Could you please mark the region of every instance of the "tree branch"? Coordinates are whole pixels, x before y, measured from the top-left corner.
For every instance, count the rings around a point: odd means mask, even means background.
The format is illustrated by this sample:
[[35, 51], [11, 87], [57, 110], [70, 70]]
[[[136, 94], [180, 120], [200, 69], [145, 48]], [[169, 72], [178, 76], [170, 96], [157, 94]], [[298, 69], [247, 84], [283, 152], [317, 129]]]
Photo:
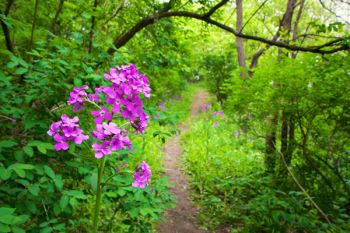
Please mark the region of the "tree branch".
[[125, 2], [125, 0], [122, 0], [121, 2], [116, 9], [109, 18], [104, 21], [105, 26], [109, 21], [110, 21], [115, 18], [118, 13], [123, 9]]
[[53, 20], [52, 21], [50, 28], [50, 32], [54, 34], [56, 34], [55, 31], [55, 27], [59, 16], [62, 11], [65, 0], [60, 0], [59, 4], [57, 9]]
[[287, 163], [283, 154], [279, 151], [277, 151], [278, 153], [281, 157], [283, 163], [289, 173], [294, 181], [300, 189], [302, 191], [312, 204], [318, 211], [327, 222], [328, 224], [332, 224], [331, 223], [328, 217], [325, 213], [316, 203], [313, 199], [303, 187], [298, 180], [289, 167]]
[[217, 10], [221, 7], [225, 5], [229, 0], [223, 0], [217, 4], [208, 11], [207, 13], [203, 14], [203, 18], [206, 19], [210, 18], [210, 16], [212, 16], [216, 11]]
[[[350, 38], [348, 37], [341, 38], [334, 41], [327, 42], [326, 44], [313, 46], [309, 46], [305, 47], [294, 45], [290, 45], [284, 42], [277, 41], [273, 39], [268, 39], [253, 35], [250, 35], [239, 32], [230, 27], [212, 19], [209, 17], [208, 19], [208, 13], [202, 14], [195, 13], [186, 11], [168, 11], [166, 12], [158, 12], [153, 15], [146, 17], [142, 19], [134, 26], [129, 30], [125, 32], [116, 38], [113, 43], [116, 48], [119, 48], [125, 45], [133, 36], [144, 28], [150, 25], [163, 18], [176, 17], [183, 17], [196, 19], [207, 23], [215, 26], [235, 35], [235, 36], [264, 43], [270, 46], [275, 46], [293, 51], [299, 51], [315, 53], [322, 54], [331, 54], [336, 52], [341, 51], [349, 50], [349, 48], [343, 44], [338, 42], [346, 40]], [[109, 48], [108, 51], [109, 54], [113, 54], [116, 50], [113, 48]], [[331, 49], [324, 49], [327, 47], [332, 47], [336, 44], [334, 43], [338, 43], [336, 47]], [[222, 6], [224, 5], [222, 2], [227, 2], [227, 0], [218, 3]], [[207, 12], [213, 12], [211, 9]], [[215, 10], [219, 9], [217, 7]]]
[[340, 16], [334, 11], [325, 5], [325, 3], [321, 0], [319, 0], [320, 3], [322, 7], [328, 11], [332, 14], [337, 18], [344, 20], [347, 24], [350, 24], [350, 22]]
[[239, 32], [242, 32], [243, 31], [245, 27], [250, 21], [260, 10], [266, 3], [268, 0], [265, 0], [254, 12], [248, 19], [245, 24], [244, 24], [242, 28]]

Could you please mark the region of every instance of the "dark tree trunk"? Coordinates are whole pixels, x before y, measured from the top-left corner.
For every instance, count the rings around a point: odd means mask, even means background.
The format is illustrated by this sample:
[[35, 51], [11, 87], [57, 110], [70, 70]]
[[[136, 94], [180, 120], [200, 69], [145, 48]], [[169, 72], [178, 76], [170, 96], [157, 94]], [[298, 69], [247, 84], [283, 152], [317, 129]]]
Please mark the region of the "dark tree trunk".
[[[92, 49], [93, 45], [92, 47], [94, 36], [94, 31], [96, 22], [96, 18], [94, 14], [91, 19], [91, 27], [89, 35], [89, 42], [88, 49], [88, 53], [91, 53], [92, 51]], [[98, 5], [98, 0], [94, 0], [93, 11], [94, 12], [95, 12]]]
[[60, 14], [61, 14], [65, 0], [60, 0], [59, 4], [54, 17], [51, 23], [50, 30], [50, 32], [56, 35], [57, 35], [57, 33], [55, 29], [57, 22], [58, 19]]
[[265, 165], [268, 173], [274, 173], [275, 169], [276, 159], [276, 134], [278, 123], [278, 113], [275, 113], [272, 117], [271, 115], [269, 120], [268, 118], [268, 131], [265, 136]]
[[33, 46], [34, 40], [34, 34], [36, 25], [37, 15], [38, 10], [39, 0], [35, 0], [35, 3], [34, 12], [32, 25], [31, 36], [29, 46], [29, 50], [31, 50]]
[[[4, 35], [7, 49], [13, 53], [15, 49], [10, 36], [10, 32], [8, 27], [4, 21], [2, 20], [0, 20], [1, 21], [1, 25]], [[10, 9], [12, 5], [14, 2], [14, 0], [9, 0], [7, 3], [6, 8], [3, 14], [4, 14], [5, 17], [7, 17], [10, 11]]]

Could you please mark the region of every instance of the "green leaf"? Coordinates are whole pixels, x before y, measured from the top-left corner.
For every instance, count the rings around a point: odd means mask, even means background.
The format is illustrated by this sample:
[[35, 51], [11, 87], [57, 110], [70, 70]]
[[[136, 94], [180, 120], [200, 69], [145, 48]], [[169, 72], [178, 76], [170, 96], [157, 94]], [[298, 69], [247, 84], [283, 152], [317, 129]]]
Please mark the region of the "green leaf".
[[46, 227], [40, 230], [40, 233], [51, 233], [52, 232], [52, 228], [49, 226], [47, 227]]
[[87, 199], [86, 195], [81, 191], [75, 190], [67, 190], [63, 191], [63, 194], [65, 194], [72, 197], [79, 199]]
[[12, 140], [2, 140], [4, 141], [0, 141], [0, 148], [10, 148], [18, 144], [18, 143]]
[[95, 173], [94, 172], [91, 176], [89, 182], [90, 180], [90, 184], [91, 186], [93, 191], [96, 192], [97, 190], [97, 176], [99, 176]]
[[53, 145], [50, 143], [34, 140], [35, 141], [31, 141], [26, 145], [29, 146], [36, 146], [41, 153], [46, 154], [47, 152], [47, 150], [53, 150]]
[[0, 216], [7, 215], [11, 215], [15, 212], [15, 208], [0, 207]]
[[71, 198], [69, 201], [69, 202], [73, 209], [77, 207], [79, 204], [79, 203], [75, 198]]
[[0, 223], [3, 223], [8, 225], [12, 225], [13, 220], [15, 216], [11, 215], [0, 215]]
[[22, 224], [29, 220], [30, 216], [28, 215], [22, 215], [18, 216], [14, 216], [16, 217], [13, 219], [12, 225], [17, 225]]
[[65, 196], [62, 196], [59, 203], [61, 209], [64, 210], [68, 204], [69, 202], [69, 197]]
[[27, 200], [25, 204], [28, 210], [33, 214], [35, 214], [37, 211], [36, 203], [35, 202], [31, 200]]
[[4, 224], [0, 223], [0, 232], [10, 232], [11, 231], [10, 227]]
[[29, 190], [29, 192], [35, 196], [39, 196], [38, 195], [40, 191], [39, 184], [35, 184], [31, 186], [30, 186], [28, 190]]
[[8, 167], [8, 170], [14, 170], [17, 174], [19, 176], [23, 178], [25, 177], [25, 170], [31, 170], [35, 168], [33, 165], [29, 164], [27, 164], [15, 163]]
[[44, 167], [44, 171], [50, 178], [54, 179], [55, 177], [55, 172], [49, 167], [45, 165]]
[[56, 175], [54, 179], [55, 184], [58, 189], [61, 190], [63, 189], [63, 185], [62, 178], [60, 175]]
[[12, 173], [12, 171], [7, 169], [3, 167], [0, 167], [0, 180], [3, 180], [4, 181], [10, 178]]
[[19, 75], [25, 74], [28, 70], [27, 68], [22, 67], [18, 69], [17, 69], [15, 73]]
[[24, 146], [26, 147], [23, 147], [23, 151], [30, 157], [32, 157], [34, 153], [32, 147], [28, 146]]
[[53, 210], [55, 214], [55, 215], [59, 215], [62, 211], [60, 210], [62, 210], [59, 205], [60, 204], [55, 203], [53, 209]]
[[11, 227], [13, 233], [25, 233], [25, 230], [21, 228], [14, 226], [16, 227]]
[[126, 191], [122, 189], [118, 189], [117, 191], [118, 195], [122, 197], [123, 196], [126, 194]]

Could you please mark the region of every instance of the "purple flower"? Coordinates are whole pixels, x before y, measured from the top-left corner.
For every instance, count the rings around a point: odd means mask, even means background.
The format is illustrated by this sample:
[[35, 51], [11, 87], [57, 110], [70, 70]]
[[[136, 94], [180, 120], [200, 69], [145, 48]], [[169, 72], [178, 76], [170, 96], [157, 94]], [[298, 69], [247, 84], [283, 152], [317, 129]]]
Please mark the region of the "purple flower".
[[216, 116], [224, 117], [226, 115], [221, 111], [216, 111], [218, 112], [213, 112], [213, 115]]
[[99, 144], [95, 142], [92, 144], [92, 148], [96, 151], [95, 155], [96, 156], [94, 157], [99, 159], [103, 157], [104, 156], [108, 155], [112, 153], [112, 150], [107, 146], [109, 146], [109, 142], [107, 141], [103, 141], [102, 144]]
[[96, 124], [100, 124], [101, 123], [103, 119], [105, 119], [109, 121], [110, 121], [114, 118], [113, 117], [112, 113], [109, 112], [108, 108], [107, 108], [103, 106], [98, 110], [95, 110], [91, 112], [91, 116], [92, 115], [96, 117], [94, 120], [95, 125]]
[[203, 104], [201, 107], [202, 112], [204, 112], [210, 109], [211, 109], [211, 104]]
[[84, 91], [88, 89], [88, 86], [86, 85], [84, 85], [80, 88], [74, 87], [72, 92], [70, 93], [70, 97], [68, 101], [67, 102], [68, 105], [73, 105], [73, 110], [75, 111], [79, 110], [83, 108], [83, 104], [85, 100], [86, 96], [87, 98], [87, 93]]
[[104, 130], [103, 132], [105, 135], [120, 134], [121, 130], [118, 128], [117, 128], [116, 124], [112, 122], [107, 124], [108, 123], [103, 122], [105, 123], [102, 123], [102, 125]]
[[67, 142], [63, 141], [59, 141], [61, 142], [57, 142], [54, 146], [54, 149], [57, 151], [64, 150], [68, 150], [69, 146]]
[[147, 186], [150, 179], [151, 173], [151, 171], [148, 165], [144, 160], [136, 170], [133, 177], [134, 177], [134, 181], [132, 184], [133, 187], [139, 187], [143, 189], [144, 188]]
[[76, 116], [72, 118], [70, 118], [66, 115], [64, 113], [61, 117], [61, 121], [55, 122], [52, 123], [48, 132], [47, 131], [48, 135], [53, 136], [53, 137], [56, 142], [55, 146], [54, 147], [56, 151], [64, 150], [68, 150], [69, 146], [67, 142], [72, 141], [76, 144], [81, 144], [83, 140], [88, 140], [89, 138], [88, 136], [83, 134], [83, 132], [78, 124], [79, 118]]
[[88, 98], [91, 102], [92, 101], [96, 103], [99, 103], [100, 101], [100, 99], [99, 94], [95, 93], [93, 94], [88, 94]]
[[220, 123], [217, 122], [213, 123], [214, 128], [215, 127], [218, 127], [220, 125], [218, 124]]
[[117, 128], [116, 123], [115, 125], [112, 121], [108, 124], [104, 122], [101, 124], [97, 124], [96, 126], [96, 130], [92, 132], [93, 137], [102, 141], [102, 144], [99, 144], [96, 142], [93, 143], [92, 148], [96, 151], [95, 153], [95, 157], [98, 158], [102, 158], [103, 156], [111, 154], [113, 151], [117, 151], [121, 149], [127, 148], [132, 149], [130, 140], [127, 135], [128, 131], [126, 130]]
[[159, 102], [158, 105], [158, 109], [162, 111], [166, 110], [165, 109], [165, 104], [163, 102]]

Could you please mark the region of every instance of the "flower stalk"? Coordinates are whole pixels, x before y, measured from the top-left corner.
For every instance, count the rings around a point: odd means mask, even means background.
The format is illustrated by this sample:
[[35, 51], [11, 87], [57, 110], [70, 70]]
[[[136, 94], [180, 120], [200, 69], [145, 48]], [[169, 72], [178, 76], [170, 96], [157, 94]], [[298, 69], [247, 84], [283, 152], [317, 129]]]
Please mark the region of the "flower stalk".
[[95, 206], [93, 218], [93, 233], [97, 233], [98, 228], [99, 218], [100, 207], [102, 195], [102, 180], [105, 162], [105, 157], [102, 157], [99, 164], [98, 169], [98, 170], [97, 189], [96, 194]]

